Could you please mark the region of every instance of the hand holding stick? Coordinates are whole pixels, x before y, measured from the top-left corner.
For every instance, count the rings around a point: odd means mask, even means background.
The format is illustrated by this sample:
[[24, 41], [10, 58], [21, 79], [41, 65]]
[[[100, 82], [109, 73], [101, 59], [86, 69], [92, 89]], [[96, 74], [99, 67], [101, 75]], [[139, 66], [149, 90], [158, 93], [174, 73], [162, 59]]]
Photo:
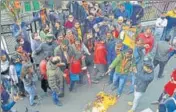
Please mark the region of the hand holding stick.
[[106, 71], [105, 75], [108, 75], [111, 71], [110, 67], [107, 72]]

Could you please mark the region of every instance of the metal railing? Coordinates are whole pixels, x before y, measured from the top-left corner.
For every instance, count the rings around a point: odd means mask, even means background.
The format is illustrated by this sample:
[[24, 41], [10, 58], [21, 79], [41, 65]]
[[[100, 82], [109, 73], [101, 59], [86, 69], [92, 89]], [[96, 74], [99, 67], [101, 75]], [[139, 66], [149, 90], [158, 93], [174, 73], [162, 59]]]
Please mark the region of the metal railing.
[[173, 9], [175, 6], [176, 8], [176, 2], [175, 0], [169, 1], [170, 0], [166, 1], [161, 0], [159, 1], [148, 1], [148, 2], [144, 4], [144, 17], [142, 18], [142, 22], [151, 21], [156, 19], [160, 16], [162, 12], [166, 12]]

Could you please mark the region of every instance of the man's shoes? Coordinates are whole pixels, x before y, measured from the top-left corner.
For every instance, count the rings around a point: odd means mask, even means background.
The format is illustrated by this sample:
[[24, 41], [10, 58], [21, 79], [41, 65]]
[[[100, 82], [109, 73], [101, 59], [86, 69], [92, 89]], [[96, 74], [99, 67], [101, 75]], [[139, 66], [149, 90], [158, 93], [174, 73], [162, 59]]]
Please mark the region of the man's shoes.
[[150, 104], [154, 105], [158, 105], [159, 103], [159, 101], [155, 101]]
[[117, 89], [117, 87], [113, 85], [111, 88], [112, 92], [113, 91]]
[[72, 92], [72, 88], [69, 87], [69, 92]]
[[46, 92], [45, 92], [41, 94], [42, 99], [44, 97], [48, 97], [50, 95]]
[[21, 97], [25, 97], [27, 96], [23, 93], [19, 94]]
[[135, 92], [133, 91], [129, 91], [127, 94], [129, 95]]
[[158, 76], [158, 79], [160, 79], [164, 77], [164, 75], [160, 76]]
[[60, 97], [64, 97], [64, 93], [62, 92], [57, 96]]
[[98, 84], [100, 82], [96, 80], [94, 80], [90, 81], [94, 84]]
[[34, 103], [30, 106], [36, 106], [37, 104], [38, 103]]
[[117, 98], [120, 98], [121, 96], [122, 95], [117, 95]]
[[63, 105], [60, 101], [55, 105], [59, 106], [63, 106]]
[[34, 97], [34, 101], [35, 100], [39, 99], [37, 95]]
[[133, 102], [128, 102], [129, 107], [130, 106], [133, 106]]
[[86, 70], [88, 68], [86, 67], [82, 67], [82, 70]]

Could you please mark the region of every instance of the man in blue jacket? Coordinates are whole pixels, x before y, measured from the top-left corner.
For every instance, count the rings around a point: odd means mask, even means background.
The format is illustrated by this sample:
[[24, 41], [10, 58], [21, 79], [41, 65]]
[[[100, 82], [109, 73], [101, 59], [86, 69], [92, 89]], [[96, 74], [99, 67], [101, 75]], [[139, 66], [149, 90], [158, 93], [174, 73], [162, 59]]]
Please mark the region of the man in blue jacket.
[[162, 103], [160, 104], [158, 108], [159, 112], [176, 112], [176, 94], [174, 94], [173, 97], [171, 97]]
[[1, 99], [2, 103], [1, 106], [2, 112], [11, 112], [11, 109], [19, 99], [19, 97], [14, 97], [13, 101], [9, 102], [8, 101], [10, 97], [9, 96], [8, 92], [6, 92], [1, 86], [0, 94], [1, 92]]
[[27, 41], [30, 42], [29, 33], [27, 31], [27, 26], [31, 24], [33, 22], [39, 19], [37, 18], [39, 17], [34, 17], [33, 19], [29, 21], [24, 21], [26, 22], [22, 21], [20, 20], [22, 19], [16, 20], [15, 19], [15, 23], [11, 26], [12, 34], [13, 37], [18, 38], [21, 34], [23, 38], [26, 42]]
[[144, 10], [142, 6], [137, 4], [133, 4], [133, 11], [130, 18], [132, 21], [132, 26], [138, 25], [140, 23], [141, 19], [144, 15]]
[[121, 16], [126, 20], [130, 18], [130, 14], [129, 13], [125, 8], [124, 4], [120, 4], [120, 7], [115, 9], [114, 12], [114, 16], [116, 19]]
[[[108, 54], [107, 52], [108, 56], [107, 54], [108, 67], [110, 65], [115, 58], [116, 57], [115, 48], [115, 44], [116, 42], [114, 38], [112, 37], [111, 32], [107, 32], [106, 35], [106, 44], [107, 50]], [[113, 69], [110, 73], [109, 85], [110, 84], [113, 82], [113, 77], [114, 71]]]
[[[134, 67], [139, 66], [137, 65], [141, 63], [138, 63], [142, 60], [144, 60], [145, 51], [144, 46], [144, 40], [140, 38], [139, 37], [136, 41], [136, 47], [134, 48], [133, 57], [133, 63]], [[132, 70], [130, 79], [131, 83], [130, 90], [128, 94], [130, 94], [134, 92], [135, 80], [135, 74], [136, 74], [134, 70]]]

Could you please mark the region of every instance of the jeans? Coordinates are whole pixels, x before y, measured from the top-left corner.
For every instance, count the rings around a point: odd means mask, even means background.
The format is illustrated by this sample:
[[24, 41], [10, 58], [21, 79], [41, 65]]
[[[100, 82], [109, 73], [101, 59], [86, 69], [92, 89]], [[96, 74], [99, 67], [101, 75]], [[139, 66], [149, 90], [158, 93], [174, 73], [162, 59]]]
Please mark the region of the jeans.
[[140, 92], [134, 91], [134, 96], [133, 105], [131, 109], [131, 110], [135, 111], [139, 103], [139, 101], [141, 98], [143, 94], [144, 93]]
[[78, 84], [83, 84], [84, 83], [83, 80], [83, 74], [80, 74], [79, 77], [80, 80], [76, 81], [72, 80], [71, 79], [70, 86], [69, 90], [72, 91], [74, 88], [76, 82], [80, 83]]
[[9, 93], [11, 89], [11, 85], [9, 79], [5, 78], [2, 78], [2, 82], [3, 86], [5, 89], [5, 91], [6, 89]]
[[174, 56], [175, 53], [176, 55], [176, 50], [174, 50], [170, 52], [169, 55], [169, 59], [173, 56]]
[[114, 68], [110, 73], [109, 80], [110, 83], [113, 83], [113, 78], [115, 70]]
[[164, 30], [163, 35], [161, 40], [164, 40], [170, 36], [171, 36], [171, 39], [175, 37], [176, 35], [176, 29], [175, 31], [176, 27], [172, 27], [174, 28], [168, 28], [170, 29], [166, 28]]
[[165, 28], [162, 36], [161, 40], [164, 40], [169, 37], [170, 33], [172, 29]]
[[52, 93], [52, 99], [55, 105], [56, 103], [56, 106], [59, 102], [59, 98], [56, 92], [54, 90]]
[[29, 96], [30, 105], [33, 105], [34, 103], [34, 98], [36, 95], [36, 93], [34, 85], [30, 86], [24, 86], [25, 90], [28, 92]]
[[25, 92], [23, 81], [19, 78], [18, 77], [18, 82], [17, 86], [19, 87], [19, 92], [24, 94]]
[[164, 28], [155, 28], [155, 34], [154, 32], [155, 38], [158, 42], [161, 38], [162, 37]]
[[155, 68], [156, 66], [157, 68], [158, 63], [159, 65], [159, 70], [158, 77], [161, 77], [163, 74], [165, 66], [166, 65], [168, 61], [162, 62], [154, 59], [153, 63]]
[[127, 74], [114, 73], [113, 84], [116, 86], [118, 86], [117, 93], [119, 95], [121, 95], [125, 84], [127, 79]]
[[130, 77], [131, 81], [130, 79], [131, 83], [130, 88], [130, 92], [134, 92], [134, 87], [136, 76], [135, 78], [135, 73], [133, 72], [132, 71]]
[[72, 91], [76, 82], [77, 81], [72, 81], [70, 82], [70, 86], [69, 90]]

